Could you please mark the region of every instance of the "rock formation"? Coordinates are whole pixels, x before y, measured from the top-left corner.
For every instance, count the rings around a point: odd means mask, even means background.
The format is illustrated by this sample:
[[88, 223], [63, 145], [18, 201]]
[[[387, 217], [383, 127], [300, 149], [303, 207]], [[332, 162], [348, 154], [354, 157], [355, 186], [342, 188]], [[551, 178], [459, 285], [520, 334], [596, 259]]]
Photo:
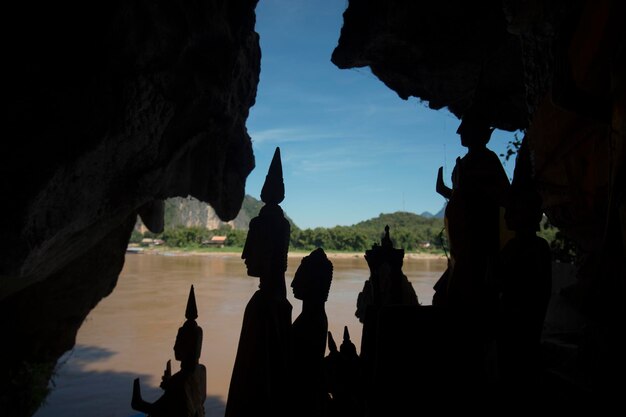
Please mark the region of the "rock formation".
[[[30, 415], [40, 402], [56, 359], [73, 346], [75, 335], [87, 313], [113, 289], [124, 261], [125, 247], [141, 207], [159, 207], [158, 201], [169, 197], [190, 195], [211, 205], [224, 222], [233, 219], [240, 209], [247, 175], [255, 167], [251, 144], [245, 125], [250, 107], [254, 104], [260, 69], [259, 35], [254, 31], [256, 0], [183, 2], [100, 1], [27, 4], [16, 2], [6, 6], [10, 22], [5, 27], [6, 87], [4, 91], [9, 123], [1, 154], [3, 210], [0, 268], [0, 311], [4, 342], [0, 354], [9, 364], [0, 381], [0, 415]], [[149, 223], [159, 227], [158, 213]], [[142, 210], [148, 218], [153, 210]]]

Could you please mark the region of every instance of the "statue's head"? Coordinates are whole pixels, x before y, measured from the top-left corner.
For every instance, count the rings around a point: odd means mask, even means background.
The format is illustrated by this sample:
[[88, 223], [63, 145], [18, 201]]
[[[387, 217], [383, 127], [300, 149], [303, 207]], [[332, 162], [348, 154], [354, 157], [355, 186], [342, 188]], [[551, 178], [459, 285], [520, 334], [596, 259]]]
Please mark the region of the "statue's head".
[[279, 272], [284, 272], [287, 267], [287, 256], [290, 233], [290, 224], [285, 218], [282, 210], [278, 204], [284, 199], [284, 188], [280, 155], [280, 150], [277, 146], [261, 193], [261, 199], [265, 204], [260, 211], [259, 215], [250, 221], [248, 233], [242, 254], [249, 275], [257, 277], [267, 277]]
[[248, 275], [256, 277], [265, 277], [277, 272], [284, 272], [287, 267], [287, 259], [290, 231], [290, 227], [289, 222], [285, 219], [282, 211], [278, 205], [266, 205], [261, 210], [259, 215], [250, 221], [249, 228], [246, 240], [242, 253], [242, 257], [245, 261]]
[[183, 368], [187, 364], [197, 364], [199, 361], [202, 345], [203, 332], [201, 327], [193, 320], [187, 320], [178, 331], [174, 348], [175, 359], [179, 361], [183, 364]]
[[195, 319], [198, 317], [193, 284], [190, 290], [185, 314], [186, 320], [182, 327], [179, 328], [174, 346], [175, 359], [181, 362], [181, 367], [195, 366], [199, 361], [202, 345], [203, 332], [201, 327], [197, 325]]
[[487, 119], [475, 111], [469, 111], [464, 115], [456, 133], [460, 135], [462, 147], [463, 146], [468, 148], [477, 145], [486, 145], [489, 141], [494, 130]]
[[313, 300], [326, 301], [328, 296], [331, 284], [333, 271], [333, 265], [327, 257], [322, 248], [317, 248], [307, 256], [303, 258], [295, 274], [291, 284], [293, 291], [294, 297], [301, 300]]

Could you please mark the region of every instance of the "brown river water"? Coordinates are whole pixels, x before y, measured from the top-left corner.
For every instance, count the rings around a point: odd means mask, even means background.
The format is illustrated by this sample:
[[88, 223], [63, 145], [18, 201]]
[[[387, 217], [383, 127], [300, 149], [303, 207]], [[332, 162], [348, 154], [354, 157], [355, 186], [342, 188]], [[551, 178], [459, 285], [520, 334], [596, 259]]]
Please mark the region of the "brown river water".
[[[101, 301], [86, 319], [78, 333], [75, 347], [61, 358], [51, 385], [51, 392], [34, 417], [126, 417], [142, 415], [130, 408], [133, 378], [140, 377], [143, 399], [153, 402], [163, 393], [158, 386], [167, 360], [172, 359], [172, 372], [179, 371], [179, 362], [174, 360], [173, 347], [178, 329], [185, 320], [184, 313], [190, 286], [194, 285], [199, 315], [197, 322], [203, 329], [204, 338], [200, 362], [207, 368], [207, 400], [205, 406], [207, 417], [222, 417], [245, 306], [258, 287], [258, 279], [247, 276], [245, 265], [237, 254], [184, 255], [164, 253], [160, 255], [148, 254], [128, 254], [116, 288], [111, 295]], [[362, 256], [348, 256], [334, 257], [330, 254], [334, 269], [333, 279], [326, 307], [330, 330], [339, 345], [344, 326], [348, 326], [352, 340], [359, 348], [362, 326], [354, 315], [357, 296], [369, 274], [366, 262]], [[414, 259], [407, 256], [402, 270], [412, 283], [422, 305], [431, 305], [434, 284], [446, 268], [446, 259]], [[300, 314], [301, 302], [293, 298], [289, 285], [301, 259], [290, 256], [286, 275], [289, 300], [293, 306], [293, 320]]]

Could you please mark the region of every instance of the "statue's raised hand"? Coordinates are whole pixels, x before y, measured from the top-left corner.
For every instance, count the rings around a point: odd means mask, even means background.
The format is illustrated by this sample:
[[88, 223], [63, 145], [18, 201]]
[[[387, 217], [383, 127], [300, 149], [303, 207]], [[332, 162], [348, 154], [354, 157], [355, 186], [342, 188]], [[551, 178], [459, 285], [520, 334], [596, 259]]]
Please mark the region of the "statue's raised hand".
[[450, 188], [445, 185], [443, 178], [443, 167], [439, 167], [438, 172], [436, 184], [436, 191], [446, 199], [450, 199], [452, 192]]
[[167, 386], [167, 384], [171, 377], [172, 376], [171, 371], [171, 360], [167, 360], [166, 368], [162, 377], [162, 380], [160, 384], [160, 387], [165, 390]]
[[144, 402], [141, 395], [140, 381], [139, 378], [134, 378], [132, 397], [131, 403], [131, 407], [136, 410], [138, 410], [143, 407], [142, 406]]

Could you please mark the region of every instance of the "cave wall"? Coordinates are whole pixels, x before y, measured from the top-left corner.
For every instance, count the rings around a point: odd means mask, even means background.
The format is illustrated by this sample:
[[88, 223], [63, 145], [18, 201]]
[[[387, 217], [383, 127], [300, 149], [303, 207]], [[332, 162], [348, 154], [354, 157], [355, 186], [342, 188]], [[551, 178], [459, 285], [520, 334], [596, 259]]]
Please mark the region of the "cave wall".
[[76, 335], [85, 318], [101, 299], [112, 293], [124, 263], [125, 252], [118, 249], [126, 246], [135, 223], [134, 216], [129, 216], [125, 222], [111, 231], [84, 254], [50, 276], [4, 299], [0, 306], [5, 344], [2, 348], [3, 357], [8, 359], [9, 365], [6, 370], [11, 378], [9, 382], [3, 380], [0, 408], [3, 416], [23, 416], [32, 415], [47, 393], [48, 381], [53, 373], [58, 358], [64, 353], [74, 347]]
[[610, 376], [612, 372], [626, 372], [626, 200], [625, 142], [626, 4], [617, 0], [531, 1], [517, 0], [470, 2], [451, 0], [436, 2], [414, 2], [402, 0], [350, 0], [345, 12], [341, 34], [331, 60], [340, 69], [368, 66], [377, 77], [403, 99], [415, 97], [426, 102], [434, 109], [447, 108], [460, 119], [468, 110], [481, 114], [495, 127], [504, 130], [522, 130], [530, 155], [533, 179], [543, 199], [543, 209], [551, 222], [580, 247], [580, 255], [575, 284], [562, 294], [566, 302], [587, 319], [588, 327], [575, 334], [578, 352], [570, 376], [582, 389], [606, 400], [618, 394]]
[[57, 358], [74, 344], [76, 332], [89, 311], [113, 289], [123, 264], [126, 245], [139, 210], [159, 228], [159, 201], [169, 197], [190, 195], [211, 205], [224, 221], [234, 219], [243, 201], [246, 177], [255, 166], [251, 143], [245, 124], [250, 107], [254, 105], [260, 70], [259, 35], [254, 31], [256, 0], [154, 1], [93, 1], [83, 2], [9, 3], [5, 10], [5, 101], [8, 124], [0, 154], [3, 206], [0, 269], [0, 321], [3, 331], [2, 358], [9, 364], [0, 381], [0, 415], [30, 415], [40, 399]]

